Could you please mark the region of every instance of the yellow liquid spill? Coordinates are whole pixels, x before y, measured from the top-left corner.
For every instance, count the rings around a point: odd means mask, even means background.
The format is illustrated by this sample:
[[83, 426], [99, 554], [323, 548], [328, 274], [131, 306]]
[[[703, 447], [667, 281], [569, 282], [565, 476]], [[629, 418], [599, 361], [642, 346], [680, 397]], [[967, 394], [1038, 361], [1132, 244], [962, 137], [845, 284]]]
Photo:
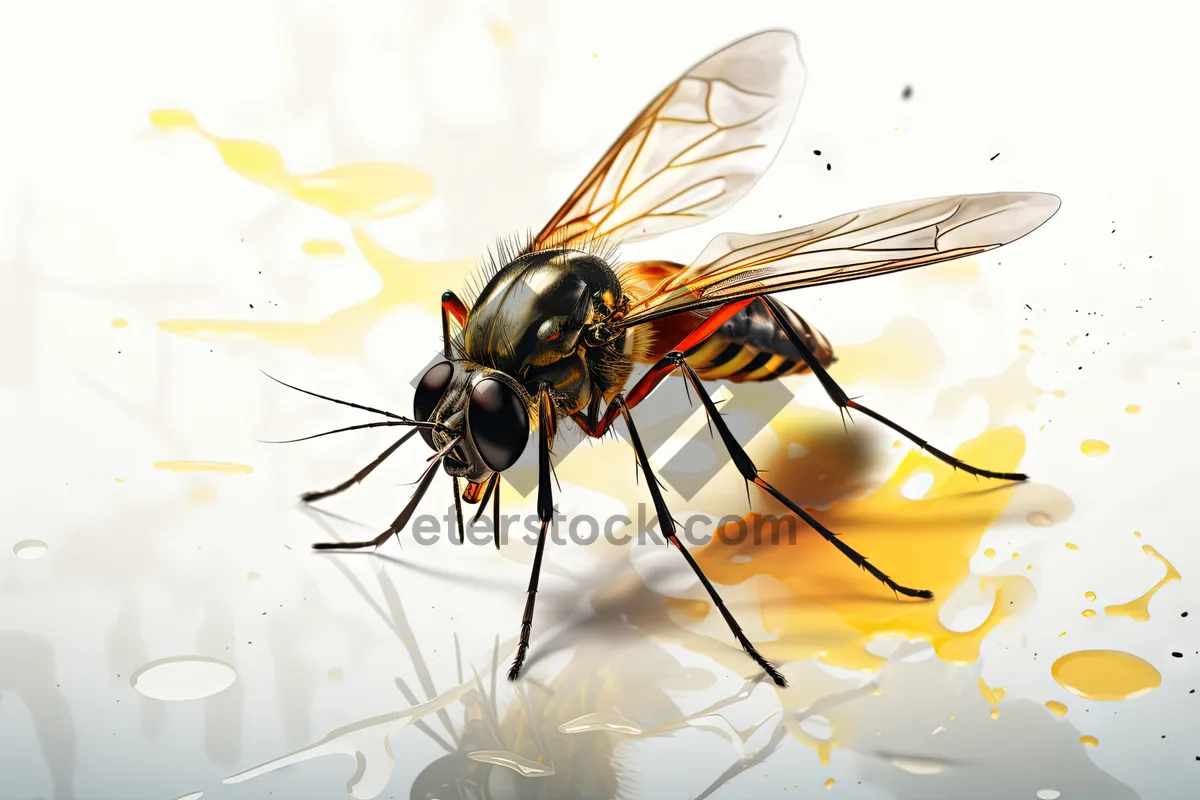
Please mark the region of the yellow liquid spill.
[[317, 173], [296, 175], [286, 169], [282, 155], [276, 148], [261, 142], [218, 137], [202, 129], [194, 115], [184, 110], [164, 109], [150, 112], [150, 123], [161, 130], [186, 130], [196, 133], [214, 145], [224, 162], [240, 176], [346, 219], [359, 221], [380, 220], [408, 212], [424, 203], [432, 193], [432, 182], [424, 174], [407, 166], [385, 162], [352, 164], [336, 167]]
[[978, 687], [981, 694], [985, 701], [992, 705], [997, 705], [1002, 701], [1006, 692], [1006, 688], [989, 688], [980, 676], [978, 680]]
[[992, 720], [998, 719], [1000, 715], [999, 708], [993, 708], [989, 715]]
[[1062, 717], [1067, 713], [1068, 707], [1063, 703], [1056, 701], [1047, 701], [1044, 706], [1057, 716]]
[[1181, 580], [1181, 575], [1170, 562], [1148, 544], [1143, 546], [1143, 551], [1152, 557], [1162, 562], [1166, 568], [1166, 573], [1163, 578], [1142, 595], [1124, 604], [1107, 606], [1104, 612], [1109, 616], [1127, 617], [1137, 621], [1146, 621], [1150, 620], [1149, 605], [1154, 595], [1168, 583], [1175, 580]]
[[992, 548], [988, 548], [983, 551], [986, 558], [994, 558], [997, 552]]
[[[782, 661], [818, 658], [826, 664], [849, 669], [875, 670], [886, 660], [867, 651], [867, 644], [877, 638], [901, 636], [916, 641], [930, 642], [943, 662], [962, 664], [974, 662], [985, 636], [1015, 610], [1032, 590], [1027, 577], [983, 577], [983, 589], [995, 598], [987, 620], [972, 632], [953, 632], [938, 622], [938, 601], [900, 600], [848, 561], [836, 549], [804, 528], [790, 541], [785, 528], [776, 542], [771, 529], [756, 512], [745, 517], [740, 532], [761, 530], [760, 536], [716, 536], [712, 543], [694, 551], [697, 562], [715, 584], [735, 585], [763, 574], [776, 579], [760, 589], [763, 627], [779, 637], [764, 648]], [[980, 492], [976, 480], [918, 451], [911, 451], [881, 488], [862, 497], [836, 499], [817, 516], [848, 544], [868, 556], [872, 563], [906, 585], [930, 589], [939, 597], [947, 597], [969, 575], [969, 562], [981, 538], [1008, 505], [1010, 491]], [[971, 463], [990, 464], [995, 469], [1014, 470], [1024, 451], [1025, 440], [1019, 429], [993, 429], [959, 447], [954, 455]], [[807, 459], [789, 464], [789, 470], [770, 471], [783, 494], [811, 482], [810, 471], [837, 469], [835, 464], [807, 464]], [[918, 471], [933, 475], [933, 484], [921, 500], [909, 500], [900, 493], [902, 488]], [[782, 451], [797, 430], [787, 411], [771, 424], [780, 433]], [[673, 609], [684, 610], [696, 601], [670, 601]], [[711, 604], [703, 603], [703, 614], [711, 613]]]
[[1085, 745], [1093, 747], [1097, 747], [1099, 743], [1098, 739], [1096, 737], [1089, 735], [1085, 735], [1080, 738], [1080, 742]]
[[1070, 542], [1066, 542], [1065, 545], [1066, 549], [1074, 551], [1079, 550], [1078, 545]]
[[1089, 618], [1094, 617], [1096, 614], [1095, 610], [1091, 609], [1085, 609], [1082, 613], [1082, 617]]
[[111, 320], [111, 324], [113, 328], [120, 329], [124, 328], [128, 326], [127, 320], [118, 317]]
[[512, 47], [514, 39], [513, 33], [510, 27], [504, 23], [494, 20], [487, 21], [487, 30], [492, 39], [501, 47]]
[[1126, 700], [1144, 695], [1161, 685], [1161, 675], [1153, 666], [1135, 655], [1119, 651], [1099, 650], [1085, 650], [1067, 654], [1055, 661], [1051, 669], [1052, 676], [1063, 688], [1084, 699], [1111, 702]]
[[247, 465], [227, 462], [171, 460], [154, 462], [155, 467], [162, 470], [181, 472], [215, 472], [233, 474], [248, 474], [253, 472], [253, 468]]
[[331, 240], [313, 239], [304, 241], [301, 246], [304, 252], [309, 255], [315, 257], [333, 257], [345, 255], [345, 247], [339, 242]]
[[1093, 602], [1096, 598], [1096, 594], [1088, 590], [1085, 594], [1086, 599]]
[[1080, 447], [1081, 452], [1088, 456], [1100, 456], [1106, 454], [1110, 449], [1108, 444], [1099, 440], [1085, 440]]
[[841, 384], [869, 381], [878, 385], [899, 386], [920, 386], [926, 378], [944, 365], [944, 356], [930, 328], [917, 318], [904, 317], [891, 321], [877, 338], [860, 344], [838, 346], [838, 360], [830, 369], [831, 375]]
[[1140, 405], [1134, 404], [1130, 404], [1125, 407], [1125, 412], [1129, 414], [1136, 414], [1140, 413], [1141, 409]]
[[159, 327], [167, 332], [198, 338], [247, 335], [268, 343], [301, 347], [313, 356], [343, 355], [360, 356], [367, 333], [391, 311], [406, 304], [414, 303], [431, 315], [440, 314], [440, 298], [447, 289], [458, 289], [475, 267], [474, 261], [423, 262], [404, 258], [382, 247], [361, 228], [353, 228], [352, 235], [356, 246], [383, 283], [379, 291], [367, 300], [337, 311], [316, 322], [277, 322], [246, 320], [192, 319], [159, 321]]
[[828, 790], [828, 789], [832, 789], [835, 785], [835, 779], [829, 778], [823, 783], [823, 787]]

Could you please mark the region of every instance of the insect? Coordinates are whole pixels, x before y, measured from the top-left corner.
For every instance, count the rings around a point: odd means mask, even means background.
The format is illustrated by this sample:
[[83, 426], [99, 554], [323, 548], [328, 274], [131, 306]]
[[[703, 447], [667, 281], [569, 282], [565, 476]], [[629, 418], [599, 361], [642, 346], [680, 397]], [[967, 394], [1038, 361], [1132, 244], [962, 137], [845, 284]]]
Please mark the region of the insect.
[[[405, 426], [413, 429], [352, 477], [333, 489], [305, 494], [306, 502], [328, 497], [358, 483], [417, 432], [434, 452], [411, 499], [391, 525], [370, 541], [317, 543], [320, 550], [378, 546], [403, 530], [440, 468], [452, 477], [460, 540], [463, 501], [484, 510], [491, 499], [499, 527], [500, 475], [515, 464], [533, 437], [538, 449], [538, 535], [518, 646], [508, 677], [517, 680], [528, 650], [544, 548], [553, 512], [551, 450], [559, 424], [570, 421], [590, 437], [601, 437], [621, 418], [642, 471], [654, 475], [631, 412], [668, 376], [678, 371], [697, 396], [742, 476], [789, 509], [857, 565], [900, 595], [930, 599], [932, 592], [900, 585], [764, 478], [725, 423], [704, 385], [705, 380], [763, 381], [810, 372], [842, 412], [858, 411], [901, 434], [939, 459], [976, 476], [1009, 481], [1025, 481], [1026, 475], [988, 470], [962, 462], [847, 395], [828, 373], [834, 351], [823, 335], [772, 295], [787, 290], [870, 277], [983, 253], [1020, 238], [1046, 222], [1060, 207], [1059, 197], [1041, 193], [998, 193], [950, 196], [878, 206], [798, 228], [763, 234], [723, 234], [713, 239], [690, 265], [668, 261], [616, 262], [613, 247], [708, 221], [745, 196], [775, 158], [795, 116], [805, 77], [796, 37], [789, 30], [766, 30], [733, 42], [695, 65], [655, 97], [625, 130], [542, 230], [524, 242], [503, 248], [478, 295], [468, 303], [447, 290], [441, 302], [444, 359], [426, 370], [415, 390], [412, 418], [305, 392], [390, 418], [354, 427]], [[786, 679], [754, 647], [680, 539], [657, 481], [646, 482], [665, 539], [685, 558], [745, 652], [781, 687]], [[637, 364], [650, 366], [635, 382], [630, 379]]]

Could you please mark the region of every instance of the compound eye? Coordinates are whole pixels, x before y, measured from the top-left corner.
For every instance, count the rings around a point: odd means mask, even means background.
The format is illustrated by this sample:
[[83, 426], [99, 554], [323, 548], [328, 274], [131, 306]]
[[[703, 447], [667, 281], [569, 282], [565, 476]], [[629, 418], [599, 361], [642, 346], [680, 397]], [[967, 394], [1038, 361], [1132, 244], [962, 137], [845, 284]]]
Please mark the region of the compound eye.
[[495, 472], [501, 472], [514, 465], [523, 452], [530, 435], [528, 412], [523, 400], [516, 390], [503, 381], [493, 378], [484, 378], [477, 383], [472, 391], [467, 413], [468, 430], [476, 450], [488, 468]]
[[[450, 384], [453, 373], [453, 366], [448, 362], [439, 362], [428, 369], [421, 379], [416, 389], [414, 397], [414, 417], [417, 421], [424, 422], [430, 419]], [[421, 428], [420, 433], [432, 450], [436, 448], [432, 435], [432, 430], [428, 428]]]

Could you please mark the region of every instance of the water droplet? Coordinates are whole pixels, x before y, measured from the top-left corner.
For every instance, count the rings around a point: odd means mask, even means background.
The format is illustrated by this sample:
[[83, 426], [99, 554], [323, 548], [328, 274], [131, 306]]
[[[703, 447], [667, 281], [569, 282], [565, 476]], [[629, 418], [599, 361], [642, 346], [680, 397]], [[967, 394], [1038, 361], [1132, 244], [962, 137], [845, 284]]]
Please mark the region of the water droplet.
[[616, 714], [597, 712], [593, 712], [579, 717], [559, 725], [558, 731], [570, 734], [592, 731], [609, 731], [634, 735], [642, 733], [642, 728], [635, 723]]
[[151, 662], [133, 673], [130, 678], [130, 683], [140, 694], [153, 699], [172, 701], [196, 700], [215, 695], [230, 687], [236, 681], [236, 672], [232, 666], [218, 660], [199, 656], [178, 656]]
[[1085, 650], [1067, 654], [1055, 661], [1051, 669], [1052, 675], [1059, 685], [1076, 695], [1085, 699], [1109, 702], [1129, 700], [1146, 694], [1161, 685], [1161, 675], [1154, 667], [1137, 656], [1120, 651], [1102, 650]]
[[1039, 800], [1057, 800], [1061, 794], [1059, 791], [1051, 789], [1042, 789], [1037, 791], [1036, 796]]
[[555, 770], [552, 766], [529, 759], [508, 751], [492, 750], [482, 750], [468, 753], [468, 758], [475, 761], [509, 768], [523, 776], [530, 777], [555, 775]]
[[1100, 456], [1106, 454], [1110, 449], [1108, 444], [1101, 440], [1084, 440], [1080, 446], [1081, 452], [1088, 456]]
[[26, 560], [35, 560], [44, 556], [48, 550], [48, 545], [40, 540], [31, 539], [20, 541], [13, 545], [13, 552], [19, 558]]
[[1068, 710], [1066, 705], [1057, 701], [1047, 701], [1045, 704], [1046, 708], [1050, 710], [1054, 714], [1060, 717], [1065, 716]]
[[172, 800], [200, 800], [203, 796], [204, 793], [201, 790], [196, 792], [186, 793], [175, 798]]
[[930, 759], [899, 757], [891, 759], [893, 766], [914, 775], [933, 775], [942, 772], [947, 766], [946, 762]]
[[799, 726], [801, 730], [816, 739], [824, 741], [832, 739], [833, 735], [833, 727], [830, 721], [826, 717], [819, 715], [811, 715], [805, 717], [799, 721]]

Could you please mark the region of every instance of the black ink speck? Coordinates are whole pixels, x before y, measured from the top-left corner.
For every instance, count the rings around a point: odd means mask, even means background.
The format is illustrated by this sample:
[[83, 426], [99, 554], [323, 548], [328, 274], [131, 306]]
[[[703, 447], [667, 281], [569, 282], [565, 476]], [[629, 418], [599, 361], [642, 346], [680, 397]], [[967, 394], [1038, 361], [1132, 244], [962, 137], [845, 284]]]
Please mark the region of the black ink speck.
[[908, 85], [903, 89], [902, 94], [902, 99], [906, 101], [912, 98], [913, 90], [912, 85]]
[[252, 310], [254, 308], [253, 304], [249, 304], [249, 306]]
[[819, 156], [821, 155], [821, 151], [819, 150], [814, 150], [813, 153], [814, 155]]
[[1027, 304], [1025, 304], [1025, 308], [1032, 311], [1033, 309]]
[[1187, 611], [1183, 612], [1182, 612], [1181, 616], [1185, 618], [1187, 617], [1189, 612], [1185, 612]]
[[1178, 658], [1182, 658], [1182, 653], [1177, 651], [1175, 651], [1171, 653], [1172, 657]]
[[830, 163], [827, 163], [826, 167], [827, 171], [830, 171], [832, 168]]
[[988, 160], [993, 161], [1001, 154], [999, 152], [997, 153]]

